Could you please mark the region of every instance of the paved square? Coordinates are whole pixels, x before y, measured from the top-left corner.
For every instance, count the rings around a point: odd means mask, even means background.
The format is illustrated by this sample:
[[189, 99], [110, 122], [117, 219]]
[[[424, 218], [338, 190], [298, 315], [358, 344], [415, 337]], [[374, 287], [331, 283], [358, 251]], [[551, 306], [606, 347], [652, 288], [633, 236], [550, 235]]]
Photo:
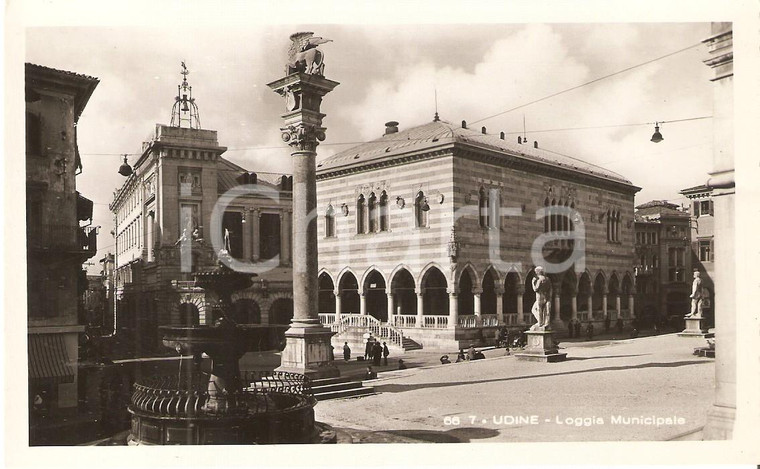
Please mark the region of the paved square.
[[382, 373], [379, 380], [371, 382], [379, 394], [361, 398], [320, 402], [315, 409], [317, 420], [330, 424], [352, 435], [354, 442], [478, 442], [667, 440], [700, 427], [705, 423], [706, 413], [712, 402], [714, 381], [714, 360], [692, 356], [694, 347], [703, 345], [704, 340], [682, 338], [671, 334], [629, 340], [563, 344], [569, 360], [559, 363], [539, 363], [519, 361], [498, 349], [486, 352], [486, 360]]

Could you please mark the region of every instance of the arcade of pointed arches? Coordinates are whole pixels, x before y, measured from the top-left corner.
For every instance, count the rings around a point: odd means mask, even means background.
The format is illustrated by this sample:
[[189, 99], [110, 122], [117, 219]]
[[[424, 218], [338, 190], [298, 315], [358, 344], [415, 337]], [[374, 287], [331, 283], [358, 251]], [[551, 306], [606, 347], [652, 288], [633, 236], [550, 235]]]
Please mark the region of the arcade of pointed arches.
[[[440, 265], [432, 263], [417, 272], [405, 265], [398, 265], [389, 274], [374, 265], [359, 273], [347, 266], [335, 275], [324, 268], [319, 271], [319, 315], [323, 324], [328, 325], [340, 321], [343, 316], [368, 315], [397, 327], [426, 327], [437, 328], [512, 325], [529, 325], [535, 322], [531, 310], [535, 297], [531, 284], [534, 274], [532, 268], [522, 271], [513, 268], [506, 272], [499, 272], [492, 265], [480, 271], [469, 262], [456, 270], [454, 280], [448, 279]], [[552, 320], [566, 322], [575, 321], [634, 319], [634, 278], [631, 272], [584, 271], [576, 274], [572, 268], [563, 274], [549, 274], [552, 284]]]

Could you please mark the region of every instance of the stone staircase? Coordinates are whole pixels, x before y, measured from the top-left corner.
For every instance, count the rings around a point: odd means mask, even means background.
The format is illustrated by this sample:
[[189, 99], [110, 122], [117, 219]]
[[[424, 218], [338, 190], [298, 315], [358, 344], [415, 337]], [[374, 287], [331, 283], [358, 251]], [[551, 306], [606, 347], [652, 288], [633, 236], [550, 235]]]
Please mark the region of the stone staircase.
[[422, 345], [416, 342], [410, 338], [405, 336], [404, 338], [403, 336], [403, 341], [402, 346], [405, 351], [418, 350], [423, 348]]
[[337, 357], [342, 355], [343, 343], [347, 341], [352, 350], [352, 356], [364, 355], [364, 343], [363, 334], [369, 332], [373, 337], [381, 342], [385, 342], [393, 355], [403, 354], [405, 351], [423, 349], [422, 345], [405, 336], [401, 330], [389, 324], [384, 323], [369, 315], [347, 315], [342, 317], [340, 322], [334, 323], [329, 326], [336, 333], [331, 340]]
[[375, 394], [374, 387], [370, 386], [367, 387], [363, 386], [362, 381], [353, 380], [349, 377], [339, 377], [335, 378], [327, 378], [312, 380], [312, 389], [314, 396], [318, 401], [333, 399], [358, 397]]

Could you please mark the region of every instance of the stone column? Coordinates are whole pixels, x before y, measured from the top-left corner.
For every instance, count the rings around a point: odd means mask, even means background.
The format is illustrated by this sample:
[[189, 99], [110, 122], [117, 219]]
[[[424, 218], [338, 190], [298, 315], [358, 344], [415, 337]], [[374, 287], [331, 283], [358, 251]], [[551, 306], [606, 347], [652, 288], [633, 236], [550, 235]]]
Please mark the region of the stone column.
[[500, 325], [504, 323], [503, 305], [503, 301], [504, 289], [496, 289], [496, 312], [497, 320]]
[[[319, 69], [308, 73], [296, 71], [267, 85], [277, 93], [285, 98], [285, 112], [282, 116], [284, 126], [280, 128], [282, 138], [291, 148], [291, 158], [293, 166], [293, 295], [294, 313], [290, 328], [285, 332], [286, 344], [278, 370], [301, 373], [313, 378], [332, 377], [340, 374], [334, 364], [331, 338], [334, 333], [320, 324], [318, 316], [318, 256], [316, 220], [309, 218], [316, 211], [316, 149], [320, 141], [325, 140], [325, 128], [321, 126], [324, 115], [320, 111], [321, 99], [340, 83], [323, 78]], [[291, 38], [296, 46], [303, 35], [295, 34]]]
[[589, 294], [588, 299], [588, 320], [593, 320], [593, 294]]
[[572, 315], [571, 317], [574, 321], [578, 319], [577, 300], [577, 296], [573, 296], [571, 302], [571, 311]]
[[481, 310], [481, 291], [473, 291], [473, 311], [476, 318], [476, 325], [480, 325], [482, 321]]
[[342, 312], [341, 295], [339, 290], [335, 290], [334, 292], [335, 298], [335, 305], [336, 323], [340, 321]]
[[629, 294], [628, 298], [628, 302], [629, 316], [631, 319], [635, 319], [636, 315], [635, 316], [634, 303], [634, 296], [633, 294]]
[[366, 295], [364, 292], [360, 292], [360, 315], [365, 315], [367, 314], [366, 309]]
[[607, 294], [606, 292], [602, 295], [602, 299], [603, 317], [605, 320], [608, 316], [607, 298]]
[[558, 291], [553, 297], [552, 318], [552, 322], [561, 320], [560, 319], [560, 304], [561, 306], [560, 297], [560, 292]]
[[244, 259], [249, 260], [252, 258], [252, 251], [251, 230], [248, 226], [251, 222], [252, 217], [251, 210], [245, 209], [243, 216], [244, 223], [242, 229], [243, 256]]
[[620, 319], [622, 317], [621, 312], [621, 298], [620, 294], [617, 294], [615, 299], [616, 313], [616, 319]]
[[458, 299], [456, 291], [449, 291], [449, 309], [448, 328], [452, 329], [456, 328], [458, 321]]
[[423, 321], [424, 299], [424, 290], [420, 288], [415, 290], [417, 297], [417, 310], [416, 327], [423, 327]]
[[290, 221], [291, 221], [291, 215], [289, 211], [282, 211], [280, 215], [281, 219], [281, 264], [286, 265], [291, 265], [291, 239], [292, 229]]
[[251, 226], [252, 260], [256, 263], [260, 258], [260, 219], [261, 213], [259, 209], [253, 209], [251, 213]]
[[525, 320], [526, 316], [524, 314], [523, 296], [523, 292], [520, 288], [517, 293], [517, 313], [519, 317], [518, 321], [523, 321], [521, 322], [526, 323], [529, 322]]
[[392, 293], [387, 293], [387, 309], [388, 323], [395, 326], [393, 318], [395, 309], [394, 304], [394, 297]]

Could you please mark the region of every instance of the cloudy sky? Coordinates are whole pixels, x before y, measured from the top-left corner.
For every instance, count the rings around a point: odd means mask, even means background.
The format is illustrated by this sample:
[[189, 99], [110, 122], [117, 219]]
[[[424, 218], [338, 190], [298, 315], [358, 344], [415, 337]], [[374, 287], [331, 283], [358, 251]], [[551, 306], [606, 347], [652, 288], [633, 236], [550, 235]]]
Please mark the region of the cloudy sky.
[[[100, 82], [79, 122], [79, 145], [85, 172], [77, 178], [78, 189], [96, 203], [94, 224], [103, 226], [99, 242], [101, 257], [113, 244], [112, 219], [106, 207], [123, 179], [116, 171], [125, 152], [132, 163], [157, 123], [168, 124], [180, 77], [180, 61], [186, 61], [203, 128], [217, 130], [227, 158], [254, 171], [290, 172], [289, 152], [279, 138], [281, 100], [265, 84], [283, 76], [289, 33], [306, 30], [334, 41], [320, 46], [325, 53], [326, 76], [341, 83], [323, 102], [328, 139], [319, 147], [319, 159], [346, 148], [346, 144], [380, 137], [386, 121], [399, 120], [401, 129], [429, 122], [434, 116], [436, 91], [440, 118], [452, 122], [467, 120], [475, 129], [485, 125], [490, 133], [505, 132], [515, 140], [526, 125], [528, 140], [538, 140], [541, 147], [599, 164], [624, 176], [642, 188], [636, 203], [660, 198], [683, 204], [678, 190], [705, 182], [712, 163], [712, 118], [665, 124], [660, 128], [666, 140], [658, 144], [649, 142], [655, 122], [712, 116], [712, 92], [709, 69], [702, 62], [708, 55], [700, 41], [709, 35], [709, 23], [495, 24], [400, 25], [304, 24], [238, 26], [206, 28], [174, 22], [166, 27], [37, 27], [25, 29], [25, 61], [99, 77]], [[687, 50], [511, 112], [503, 112], [587, 82], [653, 60], [682, 49]]]

